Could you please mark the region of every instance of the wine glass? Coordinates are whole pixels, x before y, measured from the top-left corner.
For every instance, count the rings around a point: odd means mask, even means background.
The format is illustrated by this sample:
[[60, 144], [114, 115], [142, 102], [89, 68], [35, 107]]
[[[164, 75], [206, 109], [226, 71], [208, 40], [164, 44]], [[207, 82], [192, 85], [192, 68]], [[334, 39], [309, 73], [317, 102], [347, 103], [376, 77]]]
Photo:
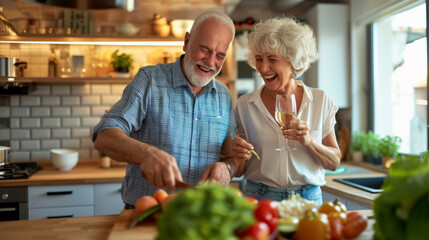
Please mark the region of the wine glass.
[[[297, 111], [296, 108], [296, 104], [295, 95], [293, 94], [278, 94], [276, 97], [275, 118], [278, 123], [281, 127], [285, 127], [291, 120], [296, 118]], [[280, 151], [289, 151], [296, 150], [294, 142], [287, 139], [285, 139], [288, 146], [285, 145], [279, 148], [274, 149]], [[290, 131], [288, 128], [286, 131]]]

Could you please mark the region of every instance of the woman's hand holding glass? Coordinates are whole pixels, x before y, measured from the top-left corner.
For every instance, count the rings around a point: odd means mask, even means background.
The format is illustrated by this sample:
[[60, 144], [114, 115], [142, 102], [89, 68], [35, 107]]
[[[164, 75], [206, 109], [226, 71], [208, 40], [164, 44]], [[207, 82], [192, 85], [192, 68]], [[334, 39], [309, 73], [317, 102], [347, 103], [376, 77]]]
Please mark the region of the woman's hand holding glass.
[[282, 132], [284, 137], [288, 139], [297, 141], [306, 146], [310, 144], [312, 140], [312, 138], [309, 132], [308, 126], [306, 122], [302, 120], [298, 119], [294, 118], [296, 119], [291, 120], [288, 124], [283, 127], [282, 128]]

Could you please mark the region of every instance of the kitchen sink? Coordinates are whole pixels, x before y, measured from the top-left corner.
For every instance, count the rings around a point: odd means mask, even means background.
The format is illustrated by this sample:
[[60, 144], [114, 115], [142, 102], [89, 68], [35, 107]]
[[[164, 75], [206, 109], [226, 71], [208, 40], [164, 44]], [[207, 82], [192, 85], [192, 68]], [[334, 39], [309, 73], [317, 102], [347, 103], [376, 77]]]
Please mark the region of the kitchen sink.
[[383, 191], [381, 188], [385, 178], [385, 176], [382, 176], [378, 177], [366, 177], [346, 178], [342, 178], [332, 179], [335, 181], [363, 190], [367, 191], [371, 193], [379, 193]]

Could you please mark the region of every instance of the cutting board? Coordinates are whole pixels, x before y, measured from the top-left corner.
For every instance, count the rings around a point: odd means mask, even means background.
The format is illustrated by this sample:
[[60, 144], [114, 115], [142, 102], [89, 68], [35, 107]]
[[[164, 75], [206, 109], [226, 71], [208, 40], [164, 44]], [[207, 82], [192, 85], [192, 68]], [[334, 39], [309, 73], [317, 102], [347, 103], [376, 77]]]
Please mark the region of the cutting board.
[[156, 223], [155, 220], [142, 222], [132, 229], [128, 228], [137, 215], [135, 214], [134, 210], [123, 210], [120, 214], [115, 222], [113, 227], [109, 235], [108, 240], [155, 240], [158, 234], [157, 233]]

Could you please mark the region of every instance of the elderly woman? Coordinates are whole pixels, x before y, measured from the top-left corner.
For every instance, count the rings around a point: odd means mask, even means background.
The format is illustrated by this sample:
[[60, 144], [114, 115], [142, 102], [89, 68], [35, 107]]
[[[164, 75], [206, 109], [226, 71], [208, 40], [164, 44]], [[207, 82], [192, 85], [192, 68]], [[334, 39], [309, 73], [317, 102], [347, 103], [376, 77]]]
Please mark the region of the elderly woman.
[[[338, 108], [324, 91], [308, 87], [301, 81], [296, 79], [306, 71], [312, 62], [316, 61], [318, 57], [314, 35], [310, 27], [290, 17], [281, 17], [262, 21], [256, 24], [249, 36], [248, 47], [250, 51], [248, 58], [248, 64], [257, 70], [265, 83], [261, 88], [254, 92], [240, 97], [235, 110], [239, 137], [235, 138], [230, 146], [239, 158], [232, 167], [234, 176], [240, 176], [244, 173], [247, 184], [242, 194], [259, 199], [270, 199], [279, 201], [287, 198], [292, 191], [299, 194], [306, 199], [316, 201], [319, 205], [323, 202], [320, 186], [325, 184], [325, 169], [334, 170], [338, 167], [341, 154], [336, 139], [334, 128], [336, 122], [335, 117]], [[296, 99], [297, 117], [282, 128], [275, 120], [276, 98], [277, 94], [294, 94]], [[294, 143], [296, 151], [275, 151], [276, 147], [287, 144]], [[248, 152], [253, 149], [260, 155], [261, 161], [254, 157]]]

